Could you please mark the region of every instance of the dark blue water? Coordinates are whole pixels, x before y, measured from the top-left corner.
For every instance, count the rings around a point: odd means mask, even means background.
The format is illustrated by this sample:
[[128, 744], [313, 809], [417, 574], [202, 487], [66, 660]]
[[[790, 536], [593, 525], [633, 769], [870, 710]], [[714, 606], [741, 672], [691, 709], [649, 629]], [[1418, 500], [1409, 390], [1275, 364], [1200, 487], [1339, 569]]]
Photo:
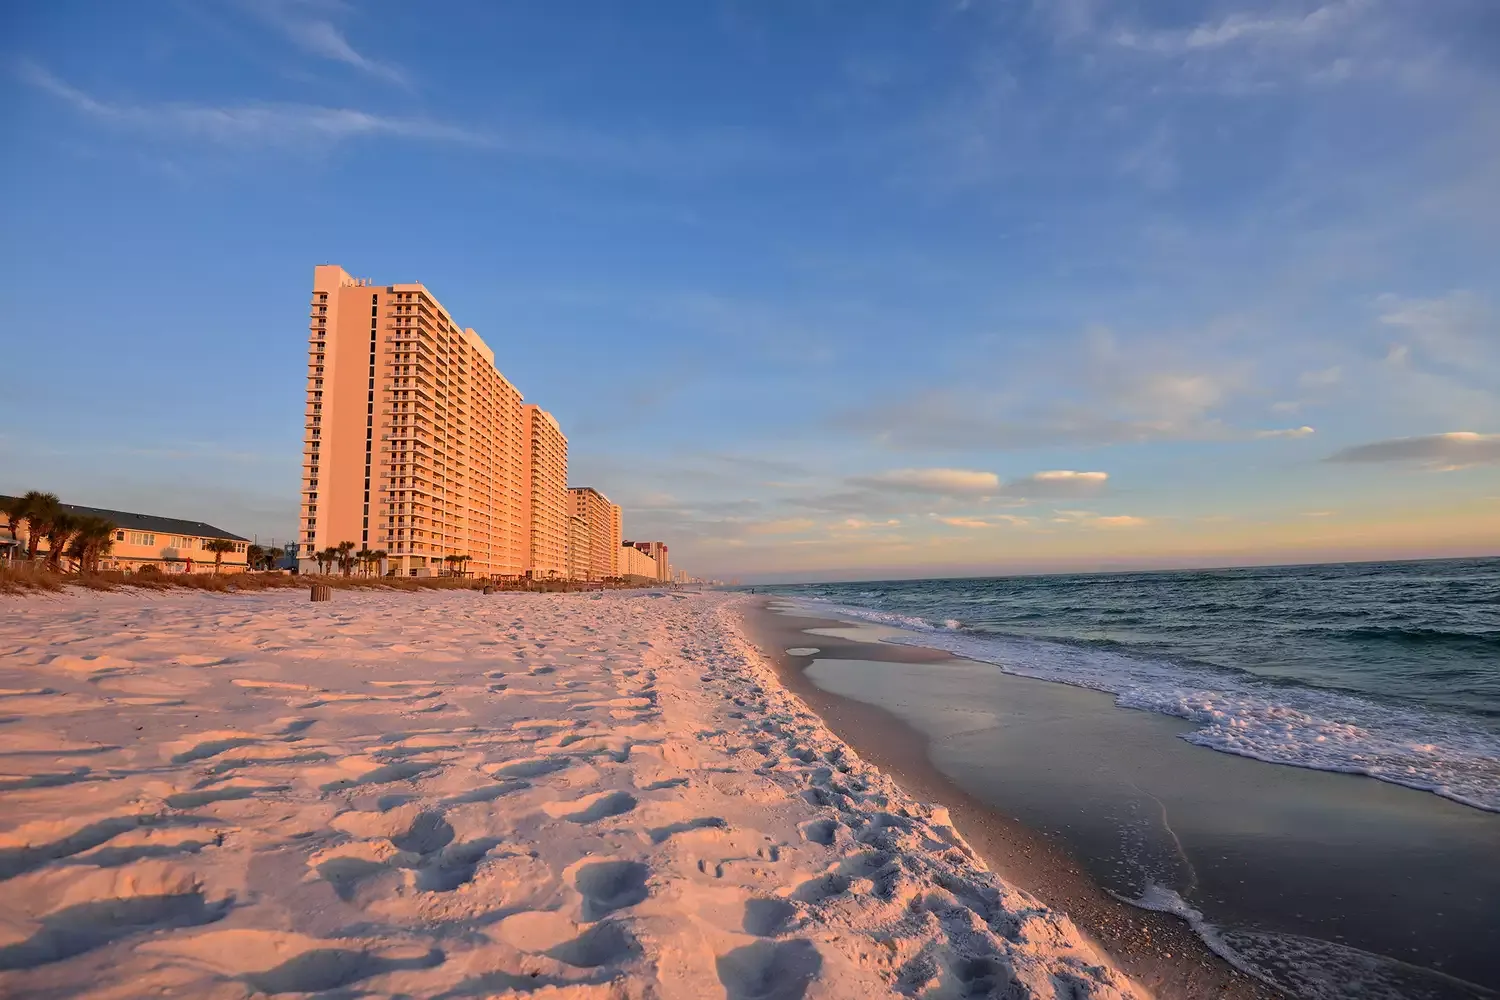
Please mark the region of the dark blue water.
[[996, 665], [1008, 672], [1111, 692], [1123, 706], [1174, 715], [1201, 725], [1184, 738], [1205, 747], [1285, 764], [1357, 773], [1429, 791], [1478, 808], [1500, 811], [1500, 558], [1194, 571], [804, 585], [766, 588], [860, 618], [910, 629], [911, 641]]

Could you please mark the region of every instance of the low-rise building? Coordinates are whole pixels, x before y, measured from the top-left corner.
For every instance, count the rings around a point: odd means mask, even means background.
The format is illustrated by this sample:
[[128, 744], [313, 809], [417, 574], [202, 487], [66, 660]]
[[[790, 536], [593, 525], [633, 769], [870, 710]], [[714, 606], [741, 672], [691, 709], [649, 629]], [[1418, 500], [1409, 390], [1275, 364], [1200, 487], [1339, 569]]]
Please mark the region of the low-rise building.
[[619, 550], [619, 576], [631, 582], [654, 581], [658, 579], [658, 571], [655, 560], [630, 543], [623, 543]]
[[652, 558], [657, 572], [657, 579], [663, 582], [668, 582], [672, 580], [671, 568], [669, 563], [668, 546], [662, 541], [636, 541], [625, 543], [633, 546]]
[[[100, 561], [99, 569], [137, 571], [149, 566], [165, 573], [214, 573], [216, 554], [207, 548], [214, 539], [226, 539], [233, 543], [232, 549], [222, 554], [218, 571], [228, 573], [242, 572], [246, 569], [249, 540], [202, 522], [61, 503], [60, 510], [75, 517], [98, 517], [116, 525], [110, 550]], [[29, 525], [24, 520], [19, 524], [13, 539], [6, 523], [0, 519], [0, 533], [24, 552], [29, 543]], [[49, 553], [47, 539], [41, 538], [38, 545], [38, 554]]]

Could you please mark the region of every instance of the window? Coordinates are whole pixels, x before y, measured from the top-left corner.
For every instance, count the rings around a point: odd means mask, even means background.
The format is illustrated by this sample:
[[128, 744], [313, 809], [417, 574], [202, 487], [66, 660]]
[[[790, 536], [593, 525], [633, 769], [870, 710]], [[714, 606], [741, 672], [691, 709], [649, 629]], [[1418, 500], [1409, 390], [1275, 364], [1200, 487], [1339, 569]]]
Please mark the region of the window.
[[152, 533], [130, 531], [121, 533], [126, 537], [120, 539], [117, 534], [117, 540], [124, 540], [133, 545], [154, 546], [156, 542], [156, 536]]

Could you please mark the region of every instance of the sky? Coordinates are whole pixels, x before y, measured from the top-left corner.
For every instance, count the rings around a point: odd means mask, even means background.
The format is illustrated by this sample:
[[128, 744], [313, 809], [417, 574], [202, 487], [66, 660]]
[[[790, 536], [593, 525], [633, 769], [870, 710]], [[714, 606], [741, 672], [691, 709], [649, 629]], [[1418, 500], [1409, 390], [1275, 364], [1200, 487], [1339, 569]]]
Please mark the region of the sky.
[[46, 488], [75, 503], [201, 519], [264, 541], [296, 530], [308, 303], [314, 264], [335, 263], [378, 284], [420, 281], [494, 349], [500, 371], [563, 424], [574, 484], [593, 485], [624, 507], [626, 537], [663, 539], [688, 572], [749, 581], [874, 578], [1500, 554], [1500, 7], [1491, 0], [1051, 0], [407, 4], [374, 0], [149, 0], [129, 5], [60, 1], [11, 8], [0, 61], [0, 292], [9, 311], [0, 343], [0, 492]]

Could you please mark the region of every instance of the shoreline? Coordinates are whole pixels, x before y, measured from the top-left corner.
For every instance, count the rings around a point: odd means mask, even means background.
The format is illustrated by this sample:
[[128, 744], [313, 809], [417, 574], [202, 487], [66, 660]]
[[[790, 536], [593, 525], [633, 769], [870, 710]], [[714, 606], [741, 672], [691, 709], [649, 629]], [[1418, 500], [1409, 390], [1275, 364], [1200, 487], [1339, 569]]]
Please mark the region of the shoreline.
[[954, 661], [953, 654], [921, 646], [869, 643], [835, 636], [806, 634], [808, 628], [849, 628], [844, 620], [784, 615], [770, 609], [775, 597], [764, 597], [744, 607], [744, 632], [773, 666], [782, 685], [810, 706], [836, 735], [915, 798], [947, 807], [962, 835], [997, 875], [1065, 914], [1129, 976], [1163, 1000], [1192, 1000], [1209, 995], [1239, 1000], [1263, 1000], [1284, 994], [1235, 968], [1217, 954], [1180, 918], [1130, 905], [1105, 890], [1059, 842], [984, 803], [961, 788], [930, 762], [930, 738], [885, 709], [824, 691], [804, 674], [813, 657], [788, 655], [787, 649], [817, 646], [819, 659], [854, 659], [906, 663], [933, 663]]

